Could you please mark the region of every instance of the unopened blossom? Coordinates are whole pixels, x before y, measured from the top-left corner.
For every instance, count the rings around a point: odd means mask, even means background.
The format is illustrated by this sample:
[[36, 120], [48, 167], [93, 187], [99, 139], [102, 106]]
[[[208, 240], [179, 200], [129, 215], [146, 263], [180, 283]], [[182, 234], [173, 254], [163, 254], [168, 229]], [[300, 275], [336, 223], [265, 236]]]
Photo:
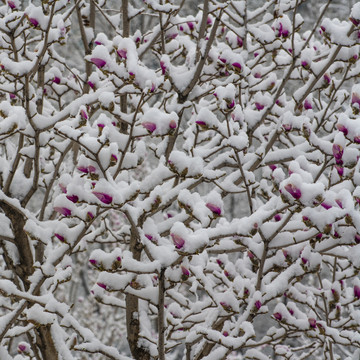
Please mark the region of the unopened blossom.
[[93, 191], [92, 193], [102, 202], [105, 204], [111, 204], [111, 203], [113, 199], [111, 195], [101, 192]]
[[282, 127], [283, 127], [285, 131], [291, 131], [292, 127], [292, 125], [290, 124], [283, 124]]
[[86, 217], [86, 221], [88, 222], [94, 219], [94, 215], [93, 213], [89, 211], [88, 213], [87, 211]]
[[100, 58], [92, 58], [90, 59], [93, 64], [99, 68], [103, 68], [106, 64], [106, 61]]
[[7, 1], [8, 6], [12, 9], [15, 9], [16, 7], [16, 3], [15, 5], [14, 1], [10, 0]]
[[315, 328], [316, 326], [316, 319], [312, 318], [309, 318], [308, 321], [311, 328]]
[[85, 120], [89, 119], [88, 118], [88, 116], [85, 110], [81, 109], [83, 110], [80, 110], [80, 116]]
[[333, 207], [332, 206], [332, 205], [326, 202], [322, 202], [320, 205], [325, 209], [327, 210]]
[[62, 192], [63, 193], [67, 193], [67, 191], [66, 186], [60, 183], [59, 182], [59, 186]]
[[313, 108], [311, 102], [307, 99], [305, 99], [304, 106], [305, 110], [309, 110]]
[[351, 105], [353, 106], [357, 104], [357, 107], [360, 108], [360, 96], [359, 94], [354, 92], [355, 93], [352, 93]]
[[357, 297], [355, 298], [360, 299], [360, 287], [357, 285], [355, 285], [354, 288], [354, 297]]
[[282, 314], [279, 312], [277, 312], [273, 314], [274, 318], [279, 321], [283, 320], [282, 319]]
[[94, 266], [98, 265], [97, 264], [97, 261], [94, 259], [89, 259], [89, 262]]
[[296, 199], [300, 199], [301, 195], [301, 190], [292, 184], [288, 184], [285, 186], [285, 190], [290, 193], [290, 195], [294, 197]]
[[354, 141], [355, 143], [360, 144], [360, 136], [354, 136]]
[[29, 22], [35, 27], [37, 27], [39, 24], [38, 20], [34, 18], [29, 18]]
[[231, 305], [227, 304], [227, 303], [223, 301], [221, 302], [220, 303], [220, 304], [226, 312], [231, 312], [232, 310], [232, 309]]
[[54, 211], [55, 211], [59, 213], [64, 216], [71, 216], [71, 210], [65, 207], [54, 207]]
[[19, 343], [18, 348], [18, 352], [21, 353], [29, 352], [29, 348], [27, 344], [25, 343]]
[[172, 233], [171, 235], [170, 233], [173, 242], [175, 246], [177, 249], [181, 249], [183, 248], [185, 244], [185, 240], [180, 236], [176, 234]]
[[143, 122], [142, 125], [147, 131], [151, 133], [155, 131], [156, 129], [156, 124], [151, 122]]
[[60, 84], [61, 81], [59, 77], [55, 76], [53, 79], [53, 83]]
[[264, 105], [258, 102], [255, 102], [255, 105], [256, 109], [260, 111], [260, 110], [264, 109]]
[[356, 244], [359, 244], [360, 242], [360, 234], [356, 233], [354, 239]]
[[342, 158], [343, 154], [344, 151], [342, 146], [338, 144], [333, 144], [332, 149], [333, 155], [337, 164], [339, 164]]
[[110, 159], [110, 166], [115, 166], [118, 160], [118, 158], [115, 154], [111, 154]]
[[358, 26], [360, 24], [360, 20], [353, 17], [350, 17], [349, 20], [356, 26]]
[[118, 49], [117, 52], [118, 56], [122, 59], [127, 59], [127, 50], [125, 49]]
[[169, 123], [169, 125], [170, 129], [176, 129], [177, 125], [176, 121], [172, 119]]
[[344, 174], [344, 168], [340, 166], [336, 165], [335, 164], [335, 168], [337, 171], [339, 176], [343, 176]]
[[330, 76], [327, 74], [326, 73], [323, 77], [324, 80], [327, 85], [330, 84], [331, 80]]
[[301, 66], [305, 69], [309, 69], [310, 67], [309, 63], [306, 61], [301, 61]]
[[207, 202], [206, 207], [216, 215], [220, 216], [221, 214], [221, 209], [220, 207], [215, 205], [216, 204], [208, 203]]
[[233, 66], [235, 70], [240, 72], [242, 68], [241, 64], [239, 62], [235, 62], [231, 64], [233, 65], [231, 66]]
[[345, 137], [348, 133], [348, 128], [346, 127], [342, 124], [339, 124], [339, 122], [336, 126], [339, 131], [343, 133], [344, 133]]
[[207, 127], [207, 125], [205, 121], [201, 120], [198, 120], [194, 122], [201, 127]]
[[106, 284], [98, 282], [97, 285], [102, 288], [106, 290], [107, 288]]
[[187, 267], [181, 266], [181, 269], [183, 278], [187, 279], [190, 275], [190, 271], [186, 268]]
[[57, 233], [53, 233], [55, 234], [53, 235], [61, 241], [64, 242], [65, 240], [64, 236], [61, 235]]
[[241, 37], [237, 36], [237, 45], [240, 47], [244, 46], [243, 45], [243, 39]]
[[187, 21], [188, 28], [189, 26], [190, 31], [193, 31], [194, 29], [194, 23], [189, 21], [188, 23]]
[[260, 309], [262, 305], [261, 301], [257, 300], [256, 302], [255, 300], [255, 306], [257, 309], [258, 311]]
[[165, 75], [167, 70], [167, 68], [164, 61], [160, 61], [160, 66], [162, 71], [162, 75]]
[[274, 216], [274, 220], [277, 222], [279, 222], [281, 219], [281, 214], [277, 214]]
[[71, 202], [76, 203], [78, 202], [79, 198], [78, 196], [73, 194], [74, 195], [67, 195], [66, 198], [71, 201]]

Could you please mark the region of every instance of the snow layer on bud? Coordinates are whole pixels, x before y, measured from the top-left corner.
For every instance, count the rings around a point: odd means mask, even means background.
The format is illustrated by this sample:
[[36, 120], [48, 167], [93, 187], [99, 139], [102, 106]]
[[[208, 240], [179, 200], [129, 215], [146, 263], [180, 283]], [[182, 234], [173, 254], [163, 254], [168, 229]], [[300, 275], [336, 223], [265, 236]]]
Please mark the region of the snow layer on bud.
[[189, 213], [199, 220], [203, 225], [207, 225], [209, 221], [209, 217], [210, 213], [204, 202], [201, 197], [198, 193], [191, 193], [188, 189], [184, 189], [180, 191], [178, 196], [178, 200], [180, 207], [183, 207], [186, 212]]
[[325, 18], [322, 23], [321, 26], [326, 29], [326, 35], [330, 38], [331, 42], [337, 45], [350, 46], [354, 46], [354, 40], [347, 35], [352, 25], [350, 21], [341, 21], [336, 18], [333, 19]]
[[182, 152], [178, 151], [172, 151], [169, 160], [170, 168], [174, 168], [178, 173], [187, 176], [193, 176], [197, 177], [203, 174], [203, 159], [200, 157], [190, 157]]
[[28, 321], [30, 321], [36, 324], [45, 325], [54, 323], [56, 319], [56, 315], [52, 313], [48, 312], [46, 312], [44, 308], [38, 304], [34, 304], [31, 308], [25, 310], [26, 316]]

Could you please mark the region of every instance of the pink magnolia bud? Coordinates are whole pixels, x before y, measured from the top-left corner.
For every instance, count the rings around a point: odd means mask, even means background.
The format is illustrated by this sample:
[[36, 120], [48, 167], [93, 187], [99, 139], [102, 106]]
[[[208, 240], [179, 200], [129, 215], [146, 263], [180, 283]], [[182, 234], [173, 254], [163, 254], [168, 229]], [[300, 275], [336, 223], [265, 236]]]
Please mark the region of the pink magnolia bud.
[[219, 216], [221, 215], [221, 209], [220, 207], [215, 205], [211, 203], [208, 203], [207, 202], [206, 207], [216, 215]]
[[98, 192], [94, 191], [92, 193], [102, 202], [105, 204], [111, 204], [111, 203], [113, 199], [111, 195], [102, 192]]
[[87, 83], [93, 90], [95, 86], [93, 82], [89, 81]]
[[229, 335], [230, 334], [226, 331], [225, 331], [221, 334], [225, 337], [228, 337]]
[[228, 63], [227, 62], [227, 60], [228, 59], [224, 58], [219, 57], [219, 60], [224, 64]]
[[167, 68], [164, 61], [160, 61], [160, 66], [162, 71], [162, 75], [165, 75], [167, 70]]
[[232, 63], [232, 65], [236, 71], [240, 72], [242, 68], [241, 64], [239, 62], [236, 62]]
[[173, 234], [170, 234], [174, 244], [177, 249], [181, 249], [183, 248], [185, 244], [185, 240], [180, 236], [176, 234], [172, 233]]
[[90, 165], [88, 167], [88, 172], [91, 173], [95, 173], [96, 172], [96, 168], [94, 166]]
[[224, 268], [224, 264], [220, 259], [216, 259], [217, 264], [222, 268]]
[[279, 312], [277, 312], [273, 314], [274, 318], [279, 321], [283, 320], [282, 319], [282, 314]]
[[328, 204], [330, 203], [322, 202], [320, 205], [325, 209], [327, 210], [333, 207], [331, 206], [333, 205]]
[[258, 311], [260, 309], [262, 305], [261, 301], [258, 300], [255, 302], [255, 306], [257, 309]]
[[308, 259], [304, 257], [301, 257], [301, 260], [304, 265], [308, 263]]
[[274, 220], [277, 222], [279, 222], [280, 221], [282, 217], [281, 218], [281, 214], [277, 214], [274, 216]]
[[360, 24], [360, 20], [358, 19], [353, 18], [355, 17], [350, 17], [349, 20], [356, 26], [358, 26]]
[[269, 167], [273, 172], [277, 167], [275, 164], [270, 164]]
[[90, 61], [96, 66], [100, 69], [104, 67], [106, 65], [106, 61], [102, 59], [98, 58], [91, 58]]
[[81, 117], [86, 120], [88, 119], [88, 116], [85, 110], [82, 109], [80, 112]]
[[54, 207], [54, 211], [55, 211], [66, 217], [67, 216], [71, 216], [71, 210], [67, 208], [63, 207]]
[[316, 326], [316, 319], [312, 318], [309, 318], [308, 321], [311, 328], [315, 328]]
[[57, 84], [60, 84], [61, 81], [59, 77], [55, 76], [53, 79], [53, 82]]
[[92, 220], [93, 218], [94, 220], [94, 216], [93, 213], [89, 211], [88, 213], [87, 211], [86, 217], [86, 221], [88, 221], [88, 222]]
[[156, 124], [151, 122], [143, 122], [142, 125], [149, 133], [153, 133], [156, 129]]
[[339, 131], [344, 133], [345, 137], [348, 133], [348, 130], [346, 126], [345, 128], [345, 126], [341, 124], [337, 124], [336, 126]]
[[307, 110], [309, 110], [313, 108], [311, 103], [307, 98], [304, 103], [304, 108]]
[[339, 164], [339, 162], [342, 158], [343, 154], [344, 151], [342, 146], [338, 144], [333, 144], [332, 150], [334, 158], [335, 158], [337, 164]]
[[187, 22], [188, 28], [189, 26], [190, 31], [193, 31], [194, 30], [194, 26], [193, 22], [189, 22], [191, 21]]
[[294, 197], [296, 199], [300, 199], [301, 195], [301, 190], [293, 185], [294, 184], [288, 184], [285, 186], [285, 190], [290, 193], [290, 195]]
[[292, 125], [290, 124], [283, 124], [282, 127], [283, 127], [285, 131], [291, 131], [292, 127]]
[[67, 195], [66, 198], [72, 202], [75, 203], [77, 203], [79, 199], [77, 195]]
[[321, 240], [321, 239], [323, 235], [322, 233], [319, 233], [315, 236], [316, 240]]
[[237, 37], [237, 43], [238, 47], [242, 47], [243, 45], [243, 39], [238, 36]]
[[326, 73], [323, 77], [324, 80], [327, 85], [330, 84], [331, 80], [330, 76]]
[[110, 164], [108, 165], [112, 166], [115, 166], [117, 164], [118, 158], [115, 154], [111, 154], [110, 159]]
[[29, 18], [29, 22], [35, 27], [37, 27], [39, 24], [38, 20], [34, 18]]
[[357, 104], [359, 108], [360, 106], [360, 95], [357, 93], [352, 93], [351, 105], [354, 106], [356, 104]]
[[359, 244], [360, 242], [360, 234], [357, 233], [357, 235], [356, 233], [354, 239], [356, 244]]
[[358, 144], [360, 144], [360, 136], [355, 136], [354, 138], [354, 142]]
[[59, 183], [59, 186], [62, 192], [63, 193], [67, 193], [67, 189], [66, 188], [63, 184]]
[[171, 120], [169, 123], [170, 130], [171, 129], [176, 129], [177, 125], [177, 124], [175, 120]]
[[89, 262], [94, 266], [98, 265], [97, 264], [97, 261], [94, 259], [89, 259]]
[[339, 176], [342, 177], [344, 174], [344, 168], [340, 166], [336, 165], [335, 164], [335, 168], [337, 171]]
[[260, 111], [260, 110], [264, 109], [264, 105], [261, 104], [257, 102], [255, 102], [255, 105], [256, 109]]
[[206, 128], [207, 126], [206, 122], [202, 120], [199, 120], [195, 121], [196, 124], [203, 128]]
[[98, 286], [106, 290], [107, 288], [106, 284], [102, 283], [97, 283]]
[[354, 297], [357, 297], [355, 298], [360, 299], [360, 287], [356, 285], [354, 287]]
[[220, 303], [220, 304], [226, 312], [231, 312], [232, 310], [232, 309], [231, 305], [227, 304], [227, 303], [223, 301], [221, 302]]
[[66, 241], [65, 240], [65, 238], [61, 235], [57, 233], [54, 233], [54, 236], [60, 240], [62, 242]]
[[257, 72], [254, 74], [254, 76], [255, 78], [260, 79], [262, 77], [261, 73]]
[[20, 343], [18, 346], [18, 352], [21, 353], [28, 352], [29, 350], [28, 346], [26, 346], [28, 345], [24, 343]]
[[290, 308], [288, 310], [291, 316], [292, 315], [293, 317], [294, 314], [294, 310]]
[[16, 3], [15, 5], [14, 1], [10, 0], [7, 1], [8, 6], [12, 9], [16, 9]]
[[188, 278], [190, 275], [190, 271], [186, 268], [183, 266], [181, 266], [181, 268], [183, 276], [184, 277]]
[[127, 50], [125, 49], [118, 49], [117, 52], [118, 56], [122, 59], [127, 59]]
[[302, 60], [301, 65], [304, 69], [309, 69], [310, 67], [308, 62], [307, 61], [303, 61]]

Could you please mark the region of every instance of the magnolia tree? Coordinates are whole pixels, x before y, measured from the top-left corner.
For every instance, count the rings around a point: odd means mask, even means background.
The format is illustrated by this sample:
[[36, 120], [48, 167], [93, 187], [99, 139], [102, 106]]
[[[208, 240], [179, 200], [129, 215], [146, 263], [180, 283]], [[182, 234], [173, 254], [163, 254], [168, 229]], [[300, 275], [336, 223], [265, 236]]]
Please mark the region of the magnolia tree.
[[[1, 276], [0, 359], [140, 359], [360, 359], [360, 278], [360, 162], [360, 85], [353, 84], [359, 75], [360, 2], [355, 5], [343, 21], [326, 18], [331, 0], [324, 2], [310, 30], [304, 30], [300, 8], [307, 0], [260, 0], [258, 8], [249, 7], [246, 0], [224, 2], [213, 0], [200, 2], [195, 15], [185, 1], [108, 2], [104, 0], [49, 0], [37, 1], [4, 0], [1, 9], [0, 97], [0, 212]], [[82, 58], [73, 56], [80, 45]]]

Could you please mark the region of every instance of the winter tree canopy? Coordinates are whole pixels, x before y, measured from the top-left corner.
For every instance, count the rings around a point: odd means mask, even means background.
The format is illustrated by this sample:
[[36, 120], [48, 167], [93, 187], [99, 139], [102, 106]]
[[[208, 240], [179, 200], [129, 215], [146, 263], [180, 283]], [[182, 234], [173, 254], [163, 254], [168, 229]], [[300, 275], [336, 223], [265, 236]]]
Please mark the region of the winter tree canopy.
[[2, 0], [0, 8], [0, 338], [0, 360], [63, 360], [88, 359], [139, 360], [302, 359], [360, 359], [360, 89], [359, 80], [360, 1], [336, 14], [330, 10], [332, 1], [318, 1], [311, 17], [304, 20], [303, 9], [311, 10], [312, 0], [203, 0], [198, 2], [171, 0], [118, 1], [110, 0]]

